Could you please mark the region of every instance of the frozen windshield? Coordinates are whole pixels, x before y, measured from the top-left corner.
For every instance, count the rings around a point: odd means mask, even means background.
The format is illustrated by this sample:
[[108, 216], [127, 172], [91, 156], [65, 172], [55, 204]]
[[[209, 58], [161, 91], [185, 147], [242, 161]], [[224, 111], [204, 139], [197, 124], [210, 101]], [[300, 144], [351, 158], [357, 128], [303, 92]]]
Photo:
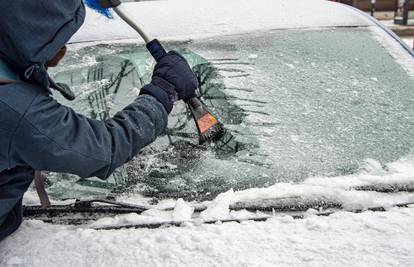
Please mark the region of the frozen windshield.
[[[70, 175], [51, 175], [52, 185], [48, 188], [53, 196], [63, 198], [129, 192], [161, 197], [203, 197], [212, 196], [231, 188], [238, 189], [269, 186], [278, 182], [299, 182], [310, 176], [336, 176], [355, 172], [364, 159], [374, 159], [384, 164], [408, 155], [414, 147], [414, 81], [367, 28], [343, 28], [324, 30], [291, 30], [215, 38], [184, 43], [169, 43], [167, 48], [179, 50], [189, 61], [199, 78], [201, 86], [198, 92], [202, 100], [224, 124], [228, 134], [219, 142], [208, 146], [198, 146], [196, 130], [186, 105], [178, 103], [169, 119], [169, 127], [165, 135], [141, 152], [140, 156], [119, 170], [107, 182], [96, 179], [81, 180]], [[137, 95], [141, 86], [149, 81], [154, 63], [143, 46], [125, 43], [84, 47], [69, 54], [60, 68], [56, 69], [53, 75], [57, 81], [69, 84], [78, 95], [76, 102], [66, 103], [77, 111], [96, 119], [106, 119], [121, 109]]]

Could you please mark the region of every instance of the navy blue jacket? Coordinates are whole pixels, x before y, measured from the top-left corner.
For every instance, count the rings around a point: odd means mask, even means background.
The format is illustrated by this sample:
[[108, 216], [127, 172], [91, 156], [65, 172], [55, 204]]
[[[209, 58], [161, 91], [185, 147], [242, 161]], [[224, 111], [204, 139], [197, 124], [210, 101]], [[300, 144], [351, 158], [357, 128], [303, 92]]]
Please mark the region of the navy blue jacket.
[[15, 83], [0, 85], [0, 217], [6, 217], [6, 221], [0, 228], [0, 240], [16, 230], [21, 222], [21, 200], [33, 178], [34, 170], [42, 170], [76, 174], [82, 177], [96, 176], [105, 179], [118, 167], [132, 159], [140, 149], [154, 141], [166, 128], [168, 115], [163, 105], [150, 95], [141, 95], [122, 111], [107, 121], [99, 121], [87, 118], [60, 104], [51, 95], [50, 88], [53, 82], [47, 73], [45, 62], [53, 57], [78, 29], [84, 21], [85, 9], [81, 0], [38, 0], [34, 1], [15, 0], [11, 1], [0, 1], [0, 57], [21, 80]]

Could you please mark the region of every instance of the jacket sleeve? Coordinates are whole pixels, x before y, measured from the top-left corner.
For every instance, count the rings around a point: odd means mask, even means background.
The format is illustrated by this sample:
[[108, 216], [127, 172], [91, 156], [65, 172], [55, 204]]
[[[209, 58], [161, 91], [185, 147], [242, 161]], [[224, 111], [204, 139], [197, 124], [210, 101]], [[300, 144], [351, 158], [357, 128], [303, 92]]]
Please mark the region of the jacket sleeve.
[[49, 171], [75, 174], [85, 178], [95, 176], [105, 179], [118, 167], [132, 159], [141, 149], [155, 140], [166, 128], [168, 116], [163, 106], [153, 96], [143, 95], [138, 97], [135, 101], [109, 120], [101, 121], [90, 119], [75, 112], [71, 109], [60, 104], [50, 96], [38, 95], [22, 117], [11, 144], [15, 161], [26, 164], [37, 170]]

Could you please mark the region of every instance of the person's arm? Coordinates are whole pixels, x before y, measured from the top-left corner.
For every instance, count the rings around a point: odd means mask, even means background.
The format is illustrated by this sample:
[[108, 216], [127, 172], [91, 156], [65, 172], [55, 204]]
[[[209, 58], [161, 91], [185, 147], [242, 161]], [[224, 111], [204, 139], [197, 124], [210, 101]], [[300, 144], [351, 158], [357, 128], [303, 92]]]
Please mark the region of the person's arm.
[[11, 145], [11, 155], [15, 161], [28, 165], [37, 170], [71, 173], [84, 177], [96, 176], [102, 178], [106, 178], [118, 167], [131, 160], [141, 149], [155, 140], [166, 128], [168, 115], [172, 110], [174, 102], [181, 99], [185, 100], [193, 96], [198, 86], [198, 81], [187, 62], [181, 55], [175, 52], [170, 52], [156, 64], [151, 83], [143, 87], [140, 96], [130, 105], [107, 121], [100, 121], [89, 119], [58, 103], [51, 97], [44, 95], [37, 96], [20, 120]]
[[12, 153], [17, 161], [28, 165], [37, 170], [41, 170], [76, 174], [82, 177], [89, 177], [96, 176], [102, 178], [106, 178], [118, 167], [132, 159], [141, 149], [155, 140], [166, 128], [168, 115], [162, 104], [153, 97], [148, 95], [143, 95], [139, 97], [131, 104], [112, 118], [105, 121], [101, 121], [90, 119], [75, 112], [71, 109], [61, 105], [49, 96], [39, 95], [34, 101], [22, 118], [16, 131], [12, 145]]

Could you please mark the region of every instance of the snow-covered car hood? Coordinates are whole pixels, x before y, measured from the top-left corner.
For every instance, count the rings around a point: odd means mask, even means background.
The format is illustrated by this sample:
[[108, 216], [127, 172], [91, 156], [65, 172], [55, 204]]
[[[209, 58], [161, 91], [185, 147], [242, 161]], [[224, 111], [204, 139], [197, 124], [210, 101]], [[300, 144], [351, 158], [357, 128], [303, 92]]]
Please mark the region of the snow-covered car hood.
[[[148, 1], [136, 3], [123, 3], [125, 8], [145, 31], [160, 39], [188, 39], [259, 31], [271, 29], [280, 29], [330, 27], [368, 26], [375, 25], [368, 18], [346, 6], [328, 1], [318, 0], [228, 0], [211, 0], [207, 1], [199, 0], [172, 0], [168, 1]], [[79, 32], [72, 38], [71, 42], [79, 42], [113, 40], [129, 38], [138, 38], [136, 33], [118, 17], [114, 20], [110, 20], [88, 9], [86, 22]]]

